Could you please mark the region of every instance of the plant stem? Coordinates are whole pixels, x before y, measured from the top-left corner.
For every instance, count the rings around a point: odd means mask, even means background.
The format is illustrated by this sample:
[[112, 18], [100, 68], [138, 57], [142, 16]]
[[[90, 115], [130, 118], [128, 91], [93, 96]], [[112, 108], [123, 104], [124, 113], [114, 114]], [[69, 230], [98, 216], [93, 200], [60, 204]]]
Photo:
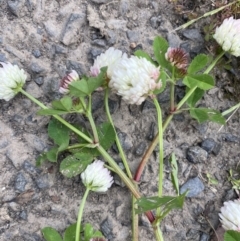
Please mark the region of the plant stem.
[[155, 226], [154, 229], [154, 231], [157, 241], [164, 241], [161, 230], [159, 227], [160, 226]]
[[175, 68], [173, 66], [172, 77], [172, 81], [170, 83], [170, 110], [172, 113], [175, 109], [175, 95], [174, 97], [175, 88], [174, 73]]
[[[84, 139], [88, 142], [91, 143], [93, 142], [92, 139], [91, 139], [86, 135], [82, 132], [70, 124], [62, 118], [61, 117], [57, 115], [53, 115], [53, 117], [59, 121], [75, 133]], [[31, 95], [26, 92], [22, 89], [18, 91], [20, 92], [36, 104], [43, 109], [48, 109], [47, 106], [46, 106]]]
[[[108, 100], [109, 92], [109, 88], [106, 88], [105, 93], [104, 100], [105, 108], [108, 120], [111, 124], [114, 130], [116, 138], [115, 139], [118, 150], [123, 163], [126, 170], [126, 172], [129, 178], [132, 179], [132, 174], [129, 167], [126, 157], [119, 139], [110, 113]], [[138, 216], [135, 212], [135, 208], [137, 208], [137, 207], [136, 203], [135, 205], [136, 199], [132, 194], [132, 234], [132, 240], [134, 241], [138, 241]], [[136, 185], [135, 186], [137, 189]]]
[[[164, 157], [163, 140], [163, 136], [162, 119], [162, 114], [160, 106], [156, 98], [153, 99], [157, 111], [158, 129], [158, 134], [159, 152], [159, 173], [158, 190], [158, 196], [161, 197], [162, 197], [163, 189], [163, 173], [164, 165], [163, 161]], [[157, 210], [157, 217], [160, 217], [161, 211], [161, 210], [159, 207]]]
[[[152, 142], [145, 153], [141, 161], [135, 174], [134, 179], [135, 181], [139, 182], [143, 171], [150, 157], [158, 142], [158, 133], [157, 133]], [[176, 107], [176, 111], [178, 111], [191, 95], [196, 90], [197, 86], [189, 90], [184, 97], [178, 104]], [[212, 70], [219, 60], [225, 53], [225, 51], [224, 51], [220, 53], [209, 66], [204, 72], [204, 74], [207, 74]], [[173, 117], [174, 112], [172, 113], [170, 113], [167, 118], [163, 124], [162, 130], [164, 132], [169, 124]]]
[[239, 108], [240, 108], [240, 103], [239, 103], [234, 106], [223, 112], [222, 113], [223, 116], [227, 115], [232, 112]]
[[91, 125], [91, 128], [93, 132], [94, 139], [94, 143], [99, 143], [99, 139], [97, 129], [95, 123], [93, 119], [92, 112], [92, 100], [91, 95], [87, 96], [89, 97], [88, 107], [86, 112], [86, 116], [88, 117], [90, 125]]
[[75, 241], [80, 241], [81, 225], [82, 218], [83, 212], [87, 197], [89, 193], [90, 190], [87, 186], [87, 188], [82, 199], [79, 209], [77, 223], [76, 230]]

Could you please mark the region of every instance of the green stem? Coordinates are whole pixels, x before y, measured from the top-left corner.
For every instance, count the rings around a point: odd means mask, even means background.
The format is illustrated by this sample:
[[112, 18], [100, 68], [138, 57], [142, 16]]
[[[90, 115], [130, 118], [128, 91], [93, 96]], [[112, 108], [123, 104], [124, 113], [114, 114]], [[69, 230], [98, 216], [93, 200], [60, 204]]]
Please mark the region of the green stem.
[[170, 84], [170, 110], [172, 113], [175, 109], [175, 98], [174, 100], [175, 95], [174, 97], [175, 87], [174, 74], [175, 70], [174, 72], [175, 69], [173, 67], [172, 74], [172, 80]]
[[[164, 157], [163, 140], [163, 136], [162, 119], [162, 114], [160, 106], [156, 98], [153, 99], [157, 111], [158, 129], [158, 134], [159, 152], [159, 173], [158, 190], [158, 196], [161, 197], [162, 197], [163, 191], [163, 169], [164, 165], [163, 161]], [[159, 217], [161, 213], [161, 209], [159, 207], [157, 210], [157, 216]]]
[[[59, 121], [75, 133], [84, 139], [88, 142], [91, 143], [93, 142], [89, 137], [73, 126], [66, 121], [64, 119], [57, 115], [53, 115], [53, 117]], [[22, 89], [18, 92], [20, 92], [27, 97], [36, 104], [43, 109], [48, 109], [47, 106], [46, 106], [31, 95], [26, 92]]]
[[234, 106], [223, 112], [222, 113], [223, 116], [227, 115], [232, 112], [239, 108], [240, 108], [240, 103], [239, 103]]
[[159, 227], [159, 226], [155, 227], [154, 226], [154, 230], [155, 236], [157, 240], [158, 241], [164, 241], [162, 233]]
[[128, 165], [126, 157], [121, 144], [116, 131], [112, 118], [110, 113], [108, 101], [109, 91], [108, 87], [105, 91], [104, 101], [105, 105], [106, 112], [108, 119], [108, 120], [111, 124], [114, 130], [116, 138], [116, 144], [118, 148], [119, 152], [120, 155], [122, 160], [128, 176], [130, 178], [132, 178], [132, 174], [130, 170], [129, 165]]
[[89, 95], [88, 110], [87, 108], [86, 116], [88, 117], [90, 125], [91, 125], [91, 128], [93, 132], [94, 139], [94, 143], [99, 143], [99, 139], [97, 129], [95, 123], [93, 119], [92, 112], [92, 100], [91, 95]]
[[87, 197], [89, 193], [90, 190], [87, 186], [87, 188], [82, 199], [79, 209], [77, 223], [76, 230], [75, 241], [79, 241], [81, 240], [80, 236], [81, 230], [81, 224], [83, 212]]

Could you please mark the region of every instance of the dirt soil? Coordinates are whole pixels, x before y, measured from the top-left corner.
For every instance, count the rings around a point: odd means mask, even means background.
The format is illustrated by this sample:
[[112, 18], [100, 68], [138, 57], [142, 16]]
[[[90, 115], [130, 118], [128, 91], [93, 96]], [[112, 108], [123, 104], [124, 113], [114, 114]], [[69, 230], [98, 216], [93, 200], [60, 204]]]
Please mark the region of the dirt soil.
[[[0, 61], [15, 63], [29, 74], [25, 89], [35, 97], [47, 104], [62, 96], [58, 93], [59, 83], [67, 70], [75, 69], [80, 75], [88, 74], [94, 58], [111, 46], [122, 50], [130, 55], [137, 49], [143, 49], [152, 54], [151, 44], [155, 36], [165, 37], [173, 47], [181, 46], [188, 50], [192, 58], [199, 52], [210, 53], [204, 41], [203, 27], [209, 20], [200, 21], [189, 28], [192, 32], [183, 31], [175, 32], [174, 29], [188, 20], [188, 13], [192, 11], [198, 16], [212, 9], [212, 1], [189, 1], [177, 1], [187, 12], [179, 14], [170, 1], [164, 0], [119, 0], [115, 1], [103, 0], [57, 0], [18, 0], [12, 1], [0, 0]], [[40, 153], [49, 149], [53, 144], [47, 135], [47, 124], [50, 118], [35, 115], [39, 108], [19, 93], [15, 98], [8, 102], [0, 100], [0, 241], [43, 241], [41, 229], [47, 226], [53, 227], [62, 233], [68, 225], [76, 222], [79, 205], [85, 189], [82, 184], [79, 176], [69, 179], [59, 174], [59, 164], [46, 163], [40, 168], [35, 167], [36, 160]], [[162, 222], [161, 227], [166, 241], [184, 240], [201, 241], [213, 240], [213, 228], [217, 229], [219, 225], [218, 213], [223, 201], [236, 198], [227, 179], [229, 168], [236, 169], [239, 161], [239, 149], [240, 137], [239, 112], [237, 112], [220, 131], [220, 125], [209, 123], [199, 124], [186, 113], [177, 116], [166, 130], [164, 138], [165, 155], [165, 166], [164, 195], [175, 195], [170, 176], [169, 154], [175, 152], [179, 165], [179, 182], [180, 186], [197, 177], [203, 186], [200, 192], [186, 200], [183, 210], [174, 211]], [[124, 241], [131, 240], [131, 200], [129, 192], [116, 178], [116, 184], [105, 194], [90, 193], [84, 213], [84, 223], [89, 222], [102, 231], [108, 240]], [[148, 101], [141, 106], [128, 106], [116, 96], [112, 95], [111, 99], [113, 116], [116, 126], [121, 134], [131, 169], [134, 172], [156, 129], [156, 114], [152, 104]], [[213, 72], [216, 79], [216, 87], [206, 93], [199, 105], [224, 110], [233, 105], [234, 101], [224, 98], [226, 85], [232, 91], [230, 84], [233, 74], [220, 69]], [[147, 196], [153, 196], [157, 194], [158, 154], [157, 149], [152, 156], [139, 185], [140, 191]], [[93, 103], [94, 115], [98, 123], [106, 120], [103, 107], [103, 93], [96, 93]], [[155, 240], [150, 225], [145, 217], [141, 215], [139, 223], [140, 230], [139, 241]], [[169, 91], [165, 91], [158, 97], [164, 111], [164, 117], [168, 112]], [[197, 161], [191, 162], [187, 156], [191, 148], [199, 150], [203, 156], [197, 156]], [[202, 143], [209, 137], [217, 150], [205, 152]], [[184, 88], [180, 83], [176, 92], [178, 100], [184, 95]], [[73, 122], [84, 123], [84, 120], [73, 115], [68, 119]], [[217, 180], [217, 184], [210, 183], [206, 174]], [[113, 147], [110, 152], [114, 158], [119, 159]]]

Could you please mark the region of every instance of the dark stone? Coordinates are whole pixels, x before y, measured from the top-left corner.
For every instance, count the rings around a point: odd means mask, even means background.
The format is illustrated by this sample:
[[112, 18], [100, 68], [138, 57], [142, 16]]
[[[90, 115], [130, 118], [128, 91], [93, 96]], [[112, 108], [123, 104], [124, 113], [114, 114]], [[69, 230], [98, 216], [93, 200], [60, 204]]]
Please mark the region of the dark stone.
[[129, 30], [128, 32], [127, 30], [127, 35], [128, 39], [132, 42], [139, 42], [140, 36], [139, 32], [134, 30]]
[[183, 122], [185, 119], [185, 117], [183, 113], [179, 113], [181, 114], [176, 114], [173, 116], [173, 120], [175, 120], [179, 122]]
[[121, 15], [121, 16], [125, 16], [129, 10], [129, 2], [125, 0], [124, 1], [120, 1], [119, 11]]
[[102, 53], [103, 53], [103, 51], [99, 49], [93, 48], [92, 48], [89, 53], [89, 57], [92, 61], [93, 60], [99, 55]]
[[110, 114], [114, 114], [118, 109], [119, 108], [119, 104], [118, 101], [110, 99], [108, 100], [109, 106]]
[[0, 140], [0, 149], [2, 149], [8, 146], [9, 144], [9, 143], [3, 136]]
[[129, 111], [132, 116], [137, 116], [141, 111], [141, 106], [139, 105], [129, 105], [128, 107]]
[[[120, 143], [121, 144], [124, 151], [127, 151], [131, 149], [132, 145], [130, 142], [128, 135], [126, 133], [119, 131], [117, 133]], [[119, 153], [118, 149], [116, 144], [115, 143], [112, 147], [113, 150], [117, 153]]]
[[96, 39], [92, 41], [92, 45], [94, 45], [100, 47], [105, 47], [106, 45], [106, 41], [103, 39]]
[[44, 72], [45, 69], [40, 66], [36, 63], [32, 63], [30, 66], [31, 71], [36, 74], [40, 74], [40, 73]]
[[101, 231], [106, 239], [110, 240], [114, 240], [114, 237], [112, 231], [112, 224], [110, 220], [109, 219], [110, 218], [105, 219], [100, 225], [100, 227]]
[[171, 32], [167, 34], [167, 40], [169, 44], [170, 47], [174, 47], [175, 48], [179, 47], [179, 46], [181, 42], [179, 41], [181, 41], [177, 34], [172, 32]]
[[193, 40], [191, 41], [203, 42], [204, 40], [199, 30], [197, 29], [184, 29], [182, 32], [183, 36], [187, 38], [188, 39]]
[[92, 111], [93, 113], [98, 110], [100, 109], [104, 106], [104, 102], [103, 99], [95, 98], [94, 98], [92, 102]]
[[238, 143], [239, 145], [240, 141], [240, 138], [237, 136], [233, 135], [229, 133], [227, 133], [223, 135], [222, 138], [224, 141], [229, 142]]
[[60, 45], [55, 45], [55, 53], [58, 54], [67, 54], [68, 52], [67, 48], [64, 47]]
[[19, 217], [24, 220], [27, 220], [27, 212], [24, 210], [20, 212]]
[[201, 180], [197, 177], [190, 179], [180, 187], [180, 192], [182, 195], [185, 191], [189, 190], [188, 195], [187, 193], [186, 197], [195, 197], [199, 194], [204, 190], [204, 185]]
[[237, 196], [234, 190], [235, 189], [230, 189], [230, 191], [229, 189], [223, 199], [225, 202], [228, 201], [232, 200], [236, 198], [237, 198]]
[[32, 52], [32, 54], [35, 56], [33, 57], [39, 58], [41, 55], [41, 51], [38, 49], [34, 49]]
[[41, 85], [44, 83], [44, 78], [41, 76], [36, 78], [35, 77], [34, 81], [36, 84]]
[[201, 147], [209, 153], [214, 153], [212, 154], [216, 155], [220, 152], [221, 146], [220, 144], [216, 142], [211, 138], [209, 138], [205, 139], [201, 144]]
[[150, 17], [150, 24], [152, 28], [157, 29], [160, 25], [161, 21], [161, 17], [160, 16], [156, 17], [154, 15], [151, 19]]
[[198, 146], [195, 146], [188, 148], [187, 152], [186, 157], [188, 161], [194, 163], [194, 164], [203, 162], [207, 160], [208, 154], [205, 150]]
[[35, 5], [33, 0], [26, 0], [26, 3], [25, 3], [27, 7], [29, 12], [32, 12], [36, 6]]
[[17, 17], [19, 17], [21, 12], [21, 10], [24, 4], [25, 0], [11, 0], [7, 2], [8, 6], [9, 9], [11, 13], [15, 15]]
[[142, 156], [144, 154], [146, 147], [146, 141], [145, 143], [144, 141], [140, 143], [137, 147], [135, 151], [135, 154], [138, 156]]
[[21, 123], [23, 121], [23, 117], [21, 115], [15, 114], [13, 117], [13, 121], [18, 122], [16, 123]]
[[200, 241], [209, 241], [210, 239], [210, 235], [205, 233], [202, 233], [201, 238], [200, 236]]
[[186, 235], [186, 236], [188, 239], [189, 241], [189, 239], [194, 240], [199, 240], [200, 232], [196, 229], [189, 229]]
[[22, 173], [18, 173], [16, 177], [15, 176], [14, 185], [15, 189], [21, 192], [24, 192], [25, 191], [25, 187], [27, 183], [27, 180], [26, 180], [24, 175]]
[[150, 142], [151, 141], [154, 139], [155, 135], [155, 126], [156, 126], [155, 122], [151, 122], [151, 123], [149, 131], [147, 138]]
[[99, 4], [103, 4], [104, 2], [104, 4], [109, 2], [111, 0], [90, 0], [93, 2]]
[[34, 175], [37, 175], [41, 173], [41, 170], [37, 168], [28, 161], [24, 161], [23, 166], [23, 167], [25, 170], [27, 172]]
[[113, 30], [107, 29], [106, 32], [106, 38], [108, 45], [114, 45], [116, 42], [116, 38], [117, 40], [115, 32]]
[[161, 105], [161, 103], [165, 103], [169, 102], [170, 98], [170, 92], [169, 88], [166, 88], [162, 93], [157, 96], [158, 101]]
[[67, 69], [69, 70], [73, 70], [77, 71], [77, 72], [80, 76], [86, 74], [85, 68], [84, 65], [78, 62], [70, 60], [67, 60], [67, 64], [65, 65], [67, 65]]
[[62, 31], [61, 36], [61, 42], [67, 46], [77, 42], [79, 39], [79, 32], [81, 32], [81, 28], [82, 28], [86, 21], [86, 15], [83, 13], [80, 14], [72, 13], [67, 21], [67, 22]]
[[39, 189], [44, 189], [49, 187], [48, 177], [46, 173], [45, 175], [38, 177], [40, 178], [35, 179], [37, 185]]

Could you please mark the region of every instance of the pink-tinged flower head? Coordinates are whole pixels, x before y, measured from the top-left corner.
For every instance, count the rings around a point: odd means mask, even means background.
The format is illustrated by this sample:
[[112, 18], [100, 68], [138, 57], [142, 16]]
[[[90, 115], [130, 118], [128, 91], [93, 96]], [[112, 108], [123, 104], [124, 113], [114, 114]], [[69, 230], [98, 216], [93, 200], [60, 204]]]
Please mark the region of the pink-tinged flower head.
[[109, 83], [109, 86], [113, 92], [117, 93], [118, 95], [122, 96], [123, 100], [130, 104], [135, 104], [139, 105], [150, 95], [151, 95], [154, 90], [160, 88], [162, 84], [159, 80], [159, 76], [160, 74], [159, 69], [146, 59], [145, 58], [141, 58], [134, 56], [129, 57], [131, 58], [125, 58], [121, 59], [114, 69], [112, 75], [112, 77]]
[[224, 202], [224, 206], [221, 209], [221, 213], [219, 214], [221, 223], [222, 223], [223, 228], [227, 231], [228, 230], [232, 230], [239, 231], [240, 233], [240, 199], [239, 199], [232, 201]]
[[27, 76], [24, 71], [24, 70], [19, 68], [17, 65], [13, 65], [10, 63], [6, 63], [0, 62], [0, 99], [4, 99], [4, 100], [8, 101], [14, 97], [20, 90], [25, 83], [27, 78]]
[[91, 191], [100, 192], [106, 192], [111, 186], [113, 182], [113, 178], [110, 174], [109, 170], [105, 168], [104, 169], [104, 164], [102, 161], [98, 160], [97, 160], [92, 163], [93, 164], [88, 165], [84, 172], [82, 172], [81, 177], [82, 181], [86, 187], [90, 189]]
[[183, 49], [179, 48], [175, 48], [169, 47], [165, 55], [166, 60], [170, 62], [172, 66], [175, 66], [180, 72], [180, 73], [182, 72], [183, 74], [186, 73], [187, 68], [189, 63], [189, 56]]
[[106, 52], [99, 55], [95, 60], [93, 65], [90, 69], [90, 72], [91, 76], [96, 77], [100, 73], [100, 69], [103, 67], [108, 67], [107, 71], [107, 75], [110, 80], [111, 78], [114, 67], [118, 62], [121, 58], [126, 58], [127, 56], [128, 55], [121, 53], [123, 52], [112, 47], [110, 47]]
[[59, 92], [63, 94], [67, 94], [69, 91], [69, 84], [74, 81], [78, 81], [79, 79], [79, 77], [78, 73], [74, 70], [71, 71], [71, 72], [64, 77], [63, 78], [61, 81], [60, 85]]
[[218, 27], [217, 27], [214, 36], [213, 34], [213, 38], [217, 41], [220, 46], [221, 44], [222, 49], [227, 52], [237, 57], [240, 56], [240, 19], [233, 19], [233, 17], [231, 17], [229, 18], [224, 20], [222, 24]]

